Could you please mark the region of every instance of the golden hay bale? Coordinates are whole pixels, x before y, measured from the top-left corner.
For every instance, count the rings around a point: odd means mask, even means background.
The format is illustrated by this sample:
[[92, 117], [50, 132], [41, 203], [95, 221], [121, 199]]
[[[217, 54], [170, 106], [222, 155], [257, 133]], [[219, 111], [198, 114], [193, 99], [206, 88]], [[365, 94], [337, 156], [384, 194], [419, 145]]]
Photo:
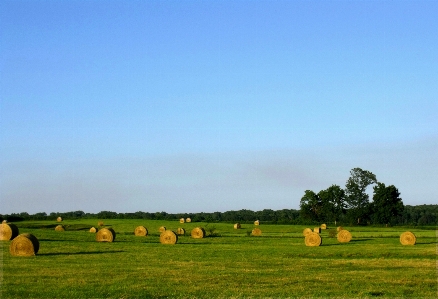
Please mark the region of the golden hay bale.
[[98, 226], [102, 227], [103, 225], [104, 227], [104, 222], [103, 221], [99, 221], [98, 224]]
[[305, 245], [308, 246], [319, 246], [322, 244], [322, 240], [321, 236], [317, 233], [315, 232], [311, 232], [305, 236]]
[[251, 233], [251, 235], [256, 236], [261, 236], [262, 232], [259, 228], [254, 228]]
[[3, 223], [7, 223], [8, 221], [6, 219], [1, 222]]
[[321, 228], [319, 227], [315, 227], [317, 228], [314, 228], [313, 232], [317, 233], [321, 233]]
[[161, 226], [159, 229], [160, 234], [161, 233], [165, 231], [166, 231], [166, 227], [165, 226]]
[[19, 234], [19, 230], [17, 226], [11, 223], [3, 223], [1, 224], [0, 225], [0, 240], [11, 240], [18, 236]]
[[101, 242], [113, 242], [115, 239], [116, 235], [115, 231], [111, 228], [102, 228], [101, 230], [100, 228], [96, 234], [96, 241]]
[[340, 227], [337, 227], [337, 232], [341, 231], [342, 229], [343, 231], [343, 227], [342, 226], [338, 226]]
[[176, 244], [178, 240], [178, 237], [176, 233], [170, 230], [166, 230], [160, 234], [160, 243], [165, 244]]
[[12, 240], [9, 250], [11, 255], [16, 256], [33, 256], [37, 254], [39, 249], [39, 241], [34, 235], [26, 233], [18, 236]]
[[403, 245], [415, 245], [416, 243], [416, 236], [411, 232], [407, 231], [407, 232], [402, 233], [400, 237], [400, 243]]
[[192, 222], [191, 221], [191, 218], [187, 218], [186, 221], [188, 223]]
[[325, 224], [321, 224], [320, 228], [324, 230], [327, 229], [327, 225]]
[[62, 222], [62, 217], [58, 217], [57, 220], [57, 222]]
[[234, 229], [241, 229], [241, 224], [240, 223], [236, 223], [235, 225], [234, 223]]
[[185, 221], [185, 219], [184, 218], [180, 218], [180, 223], [184, 223]]
[[254, 225], [258, 226], [260, 224], [259, 220], [256, 220], [254, 223]]
[[339, 231], [337, 235], [337, 240], [342, 243], [345, 243], [350, 242], [351, 238], [352, 240], [352, 235], [348, 230], [342, 229], [344, 230]]
[[134, 232], [135, 236], [147, 236], [148, 234], [148, 230], [143, 226], [140, 226], [136, 227]]
[[177, 231], [177, 235], [185, 235], [185, 229], [183, 228], [178, 228]]
[[304, 236], [308, 235], [308, 234], [313, 232], [312, 229], [308, 228], [306, 228], [303, 230], [303, 234]]
[[194, 228], [191, 232], [191, 237], [196, 239], [203, 238], [204, 238], [206, 234], [204, 228], [200, 227], [198, 227]]
[[55, 227], [55, 231], [65, 231], [65, 227], [62, 225], [58, 225]]
[[96, 233], [97, 231], [98, 230], [94, 227], [91, 227], [89, 231], [91, 233]]

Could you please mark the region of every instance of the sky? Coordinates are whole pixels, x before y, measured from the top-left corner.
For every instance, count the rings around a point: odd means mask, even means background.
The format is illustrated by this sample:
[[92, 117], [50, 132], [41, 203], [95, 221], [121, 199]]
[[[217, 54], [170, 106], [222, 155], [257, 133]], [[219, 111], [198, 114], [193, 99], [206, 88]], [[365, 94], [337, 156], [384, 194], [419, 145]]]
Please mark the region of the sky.
[[437, 204], [436, 187], [438, 178], [438, 1], [206, 1], [106, 1], [2, 0], [0, 4], [0, 214], [81, 211], [96, 213], [101, 211], [190, 213], [240, 210], [297, 209], [306, 189], [318, 192], [335, 184], [344, 188], [351, 169], [358, 167], [375, 174], [379, 182], [396, 186], [405, 205]]

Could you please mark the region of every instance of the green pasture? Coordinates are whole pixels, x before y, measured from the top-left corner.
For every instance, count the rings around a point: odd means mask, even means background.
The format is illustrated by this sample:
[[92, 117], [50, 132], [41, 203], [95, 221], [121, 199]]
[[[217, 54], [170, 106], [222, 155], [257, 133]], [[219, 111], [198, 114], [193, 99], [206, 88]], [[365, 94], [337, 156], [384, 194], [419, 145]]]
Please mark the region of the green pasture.
[[[0, 241], [1, 270], [0, 275], [1, 291], [0, 298], [311, 298], [319, 297], [348, 298], [437, 298], [437, 230], [404, 228], [346, 227], [354, 236], [350, 243], [339, 243], [336, 238], [330, 237], [331, 227], [321, 232], [323, 243], [318, 247], [306, 247], [302, 233], [305, 226], [287, 225], [260, 225], [263, 234], [259, 237], [249, 236], [254, 224], [243, 224], [241, 229], [235, 230], [232, 223], [187, 223], [181, 224], [177, 221], [129, 220], [103, 220], [106, 227], [112, 227], [116, 233], [115, 243], [96, 243], [95, 234], [88, 232], [91, 226], [97, 227], [98, 220], [82, 219], [61, 222], [67, 229], [63, 232], [54, 231], [57, 221], [16, 222], [21, 233], [31, 233], [39, 239], [40, 249], [37, 255], [32, 257], [14, 257], [9, 254], [9, 241]], [[179, 226], [186, 230], [186, 236], [180, 236], [176, 245], [164, 245], [159, 243], [159, 226], [176, 231]], [[400, 234], [408, 230], [417, 235], [417, 244], [413, 246], [402, 246], [399, 240]], [[190, 238], [190, 230], [198, 226], [204, 227], [208, 236], [203, 239]], [[133, 230], [140, 225], [146, 226], [150, 234], [146, 237], [136, 237]]]

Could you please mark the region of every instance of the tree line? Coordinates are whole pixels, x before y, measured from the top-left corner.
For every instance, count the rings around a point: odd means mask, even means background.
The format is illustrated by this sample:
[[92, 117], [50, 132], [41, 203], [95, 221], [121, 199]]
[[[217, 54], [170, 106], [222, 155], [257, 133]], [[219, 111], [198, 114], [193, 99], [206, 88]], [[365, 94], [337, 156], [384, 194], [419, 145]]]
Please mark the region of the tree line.
[[277, 210], [265, 209], [261, 211], [255, 211], [243, 209], [236, 211], [218, 212], [208, 213], [204, 212], [194, 213], [177, 213], [157, 212], [153, 213], [140, 211], [133, 213], [120, 213], [109, 211], [102, 211], [98, 213], [86, 213], [82, 211], [64, 212], [53, 212], [49, 214], [43, 212], [31, 215], [25, 212], [6, 215], [0, 215], [1, 220], [5, 219], [9, 221], [34, 220], [53, 220], [59, 217], [66, 219], [134, 219], [157, 220], [176, 220], [190, 218], [192, 222], [234, 222], [251, 223], [257, 220], [267, 223], [292, 224], [300, 224], [300, 210], [289, 209]]
[[[120, 213], [109, 211], [102, 211], [98, 213], [86, 213], [82, 211], [63, 212], [41, 213], [29, 214], [25, 212], [19, 213], [0, 215], [0, 220], [6, 220], [13, 222], [27, 220], [56, 220], [57, 217], [61, 217], [66, 220], [69, 219], [134, 219], [157, 220], [173, 220], [177, 221], [181, 218], [191, 218], [192, 222], [228, 222], [253, 223], [254, 220], [259, 220], [263, 223], [282, 224], [289, 224], [318, 225], [323, 222], [311, 220], [302, 216], [300, 210], [289, 209], [275, 210], [266, 209], [261, 211], [244, 210], [222, 212], [204, 213], [175, 213], [157, 212], [153, 213], [140, 211], [133, 213]], [[419, 226], [438, 225], [438, 205], [421, 205], [415, 206], [405, 205], [402, 213], [390, 225], [400, 225]], [[337, 225], [353, 225], [356, 223], [348, 223], [343, 219], [337, 221]], [[324, 221], [329, 225], [334, 225], [334, 222]]]

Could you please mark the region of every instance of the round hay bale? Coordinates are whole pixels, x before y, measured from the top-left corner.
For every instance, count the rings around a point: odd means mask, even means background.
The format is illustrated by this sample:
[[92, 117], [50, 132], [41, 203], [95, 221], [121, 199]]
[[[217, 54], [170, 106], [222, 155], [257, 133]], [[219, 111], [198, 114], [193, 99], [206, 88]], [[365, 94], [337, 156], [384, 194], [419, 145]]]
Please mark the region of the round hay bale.
[[55, 227], [55, 231], [65, 231], [65, 227], [62, 225], [58, 225]]
[[257, 228], [254, 228], [251, 233], [253, 236], [261, 236], [262, 233], [261, 229]]
[[343, 227], [342, 226], [338, 226], [337, 228], [337, 232], [341, 231], [342, 229], [343, 231]]
[[134, 232], [135, 236], [147, 236], [148, 234], [148, 230], [143, 226], [139, 226], [135, 228]]
[[33, 235], [31, 234], [25, 233], [19, 235], [12, 240], [9, 250], [11, 255], [16, 256], [33, 256], [37, 254], [39, 250], [39, 242], [37, 238]]
[[317, 228], [314, 228], [313, 232], [318, 233], [318, 234], [321, 233], [321, 228], [319, 227], [315, 227]]
[[324, 230], [327, 229], [327, 225], [325, 224], [321, 224], [320, 228]]
[[7, 223], [8, 221], [6, 219], [1, 222], [3, 223]]
[[321, 236], [317, 233], [315, 232], [311, 232], [305, 236], [305, 245], [308, 246], [319, 246], [322, 244], [322, 240]]
[[89, 231], [91, 233], [96, 233], [97, 231], [98, 230], [94, 227], [91, 227]]
[[204, 228], [200, 227], [198, 227], [194, 228], [191, 232], [191, 237], [196, 239], [203, 238], [204, 238], [206, 234]]
[[307, 228], [305, 228], [303, 231], [303, 235], [306, 236], [314, 231], [311, 230], [313, 229]]
[[183, 228], [178, 228], [177, 231], [177, 235], [185, 235], [185, 229]]
[[57, 222], [62, 222], [62, 217], [58, 217], [57, 220]]
[[407, 231], [407, 232], [402, 233], [400, 237], [400, 243], [403, 245], [415, 245], [416, 243], [416, 236], [411, 232]]
[[180, 218], [180, 223], [184, 223], [185, 221], [185, 219], [184, 218]]
[[0, 240], [11, 240], [18, 236], [19, 234], [19, 230], [17, 226], [11, 223], [2, 223], [0, 226]]
[[186, 218], [186, 222], [189, 223], [191, 222], [191, 218]]
[[111, 228], [102, 228], [101, 230], [100, 228], [96, 234], [96, 241], [101, 242], [113, 242], [115, 239], [116, 235], [115, 231]]
[[256, 220], [254, 223], [254, 225], [258, 226], [260, 224], [259, 220]]
[[170, 230], [166, 230], [160, 234], [160, 243], [165, 244], [176, 244], [178, 240], [178, 237], [176, 233]]
[[134, 232], [135, 236], [147, 236], [148, 234], [148, 230], [143, 226], [140, 226], [136, 227]]
[[99, 221], [98, 224], [99, 228], [100, 227], [104, 226], [104, 222], [103, 221]]
[[235, 225], [234, 223], [234, 229], [241, 229], [241, 224], [240, 223], [236, 223]]
[[352, 237], [351, 233], [347, 230], [343, 229], [344, 230], [339, 231], [337, 235], [337, 240], [342, 243], [349, 243], [352, 238]]
[[159, 229], [160, 234], [161, 233], [165, 231], [166, 231], [166, 227], [165, 226], [161, 226]]

